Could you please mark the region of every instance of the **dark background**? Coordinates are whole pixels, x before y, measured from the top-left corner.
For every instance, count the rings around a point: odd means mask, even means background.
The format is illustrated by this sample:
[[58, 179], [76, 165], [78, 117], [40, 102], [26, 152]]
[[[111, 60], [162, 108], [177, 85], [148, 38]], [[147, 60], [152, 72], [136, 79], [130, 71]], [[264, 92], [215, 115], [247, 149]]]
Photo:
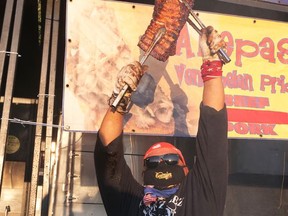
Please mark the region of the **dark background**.
[[[261, 215], [265, 216], [282, 215], [288, 215], [287, 207], [288, 205], [287, 191], [288, 183], [286, 179], [288, 171], [287, 169], [288, 161], [286, 154], [288, 151], [288, 145], [287, 140], [238, 139], [229, 139], [230, 174], [229, 179], [229, 190], [227, 204], [234, 208], [234, 210], [228, 208], [226, 214], [230, 216], [229, 211], [234, 212], [240, 212], [239, 215]], [[25, 0], [25, 7], [24, 11], [20, 42], [20, 52], [21, 56], [17, 64], [16, 75], [14, 85], [13, 97], [37, 99], [37, 95], [39, 91], [43, 42], [45, 21], [45, 10], [46, 0]], [[216, 0], [197, 0], [194, 5], [194, 9], [204, 11], [243, 16], [286, 22], [288, 21], [288, 11], [287, 6], [283, 6], [280, 12], [273, 4], [260, 3], [262, 1], [251, 1], [255, 6], [248, 6]], [[57, 66], [55, 117], [56, 120], [62, 110], [62, 100], [63, 78], [65, 38], [65, 1], [61, 1], [60, 25], [59, 32]], [[24, 155], [19, 153], [8, 157], [9, 160], [25, 160], [25, 154], [31, 157], [33, 149], [33, 142], [27, 131], [33, 130], [29, 127], [25, 131], [17, 126], [12, 126], [10, 133], [22, 133], [18, 135], [25, 143], [26, 148], [22, 151], [27, 151]], [[192, 165], [193, 161], [191, 157], [191, 151], [193, 154], [193, 147], [186, 144], [194, 138], [177, 138], [180, 143], [178, 147], [184, 152], [190, 166]], [[29, 113], [29, 119], [35, 119], [36, 113], [34, 104], [30, 108], [18, 106], [11, 109], [16, 109], [11, 113], [19, 113], [25, 116], [25, 113]], [[2, 30], [5, 8], [6, 0], [0, 0], [0, 31]], [[6, 75], [4, 72], [0, 92], [0, 96], [4, 96], [6, 83]], [[147, 0], [132, 0], [126, 2], [149, 4], [153, 5], [155, 1]], [[8, 59], [5, 63], [6, 70], [8, 63]], [[288, 32], [282, 34], [287, 37]], [[271, 31], [277, 31], [277, 29], [271, 29]]]

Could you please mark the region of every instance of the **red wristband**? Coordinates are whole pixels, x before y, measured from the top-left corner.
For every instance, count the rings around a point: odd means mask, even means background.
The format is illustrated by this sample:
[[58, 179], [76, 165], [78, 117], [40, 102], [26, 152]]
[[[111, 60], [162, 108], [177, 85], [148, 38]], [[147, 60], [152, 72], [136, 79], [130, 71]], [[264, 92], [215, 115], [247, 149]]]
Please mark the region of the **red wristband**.
[[215, 60], [213, 61], [207, 61], [203, 62], [203, 63], [201, 67], [201, 74], [203, 82], [205, 82], [211, 79], [222, 76], [222, 70], [223, 62], [220, 60]]

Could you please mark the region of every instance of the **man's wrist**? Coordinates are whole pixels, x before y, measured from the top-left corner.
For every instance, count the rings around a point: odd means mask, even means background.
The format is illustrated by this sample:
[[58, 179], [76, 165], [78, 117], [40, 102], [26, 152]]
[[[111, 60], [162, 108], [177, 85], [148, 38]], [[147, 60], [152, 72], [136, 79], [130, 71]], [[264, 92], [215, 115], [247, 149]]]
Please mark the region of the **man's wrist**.
[[221, 77], [223, 72], [222, 70], [223, 62], [221, 60], [217, 59], [218, 60], [209, 60], [203, 61], [201, 68], [201, 74], [203, 82], [205, 82], [209, 80], [217, 77]]
[[130, 108], [131, 100], [131, 93], [127, 93], [123, 96], [119, 102], [116, 107], [112, 107], [113, 102], [114, 102], [118, 95], [117, 93], [113, 92], [111, 96], [108, 100], [108, 105], [112, 108], [119, 113], [123, 115], [124, 114], [128, 113]]

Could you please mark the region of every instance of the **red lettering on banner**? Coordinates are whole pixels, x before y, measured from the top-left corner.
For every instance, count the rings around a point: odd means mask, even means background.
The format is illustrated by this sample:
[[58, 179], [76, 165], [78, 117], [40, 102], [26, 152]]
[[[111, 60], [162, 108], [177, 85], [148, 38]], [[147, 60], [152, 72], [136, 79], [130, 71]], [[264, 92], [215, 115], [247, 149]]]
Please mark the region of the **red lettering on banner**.
[[181, 85], [183, 81], [183, 77], [187, 85], [191, 85], [201, 87], [203, 86], [203, 82], [201, 77], [201, 73], [200, 70], [196, 69], [187, 68], [186, 70], [186, 65], [182, 64], [178, 65], [174, 65], [177, 74], [179, 85]]
[[195, 69], [190, 69], [188, 68], [185, 72], [185, 81], [187, 85], [200, 86], [198, 87], [203, 86], [203, 83], [200, 71]]
[[[288, 48], [285, 49], [284, 45], [285, 47], [285, 44], [287, 48], [288, 44], [288, 38], [283, 38], [285, 39], [281, 39], [278, 44], [277, 47], [279, 51], [277, 54], [277, 56], [280, 62], [284, 64], [288, 64]], [[285, 60], [285, 56], [286, 54], [286, 58]]]
[[250, 123], [238, 122], [236, 123], [228, 122], [228, 131], [230, 132], [234, 131], [238, 134], [243, 135], [251, 134], [249, 135], [278, 135], [274, 130], [274, 129], [276, 125], [274, 124], [264, 124]]
[[[259, 43], [259, 44], [255, 42], [250, 40], [238, 39], [234, 39], [232, 34], [228, 31], [224, 31], [220, 34], [226, 43], [226, 52], [228, 56], [231, 56], [233, 52], [236, 52], [236, 56], [235, 65], [241, 67], [242, 67], [242, 57], [253, 58], [259, 55], [264, 59], [271, 63], [276, 63], [276, 47], [275, 49], [276, 43], [269, 37], [264, 37]], [[177, 42], [176, 51], [176, 55], [180, 56], [181, 55], [186, 55], [186, 58], [189, 59], [195, 57], [202, 57], [201, 52], [197, 46], [194, 52], [191, 46], [191, 42], [189, 33], [187, 25], [185, 25], [181, 31]], [[277, 56], [279, 60], [282, 64], [288, 64], [288, 47], [287, 49], [288, 42], [288, 38], [282, 38], [277, 44], [277, 50], [278, 48]]]
[[225, 98], [225, 102], [227, 106], [242, 107], [257, 108], [262, 109], [268, 106], [270, 106], [269, 98], [261, 97], [255, 97], [239, 95], [226, 95]]
[[188, 59], [194, 57], [195, 57], [195, 55], [192, 50], [191, 46], [190, 37], [188, 30], [187, 25], [184, 25], [183, 29], [181, 31], [177, 41], [176, 51], [176, 55], [180, 56], [181, 54], [182, 56], [182, 49], [185, 49], [186, 51], [186, 58]]
[[[251, 75], [247, 74], [237, 74], [237, 71], [233, 70], [235, 71], [227, 73], [227, 75], [222, 77], [224, 87], [229, 87], [227, 88], [235, 89], [237, 88], [243, 90], [254, 91], [253, 82], [253, 78]], [[174, 65], [178, 79], [179, 85], [181, 85], [183, 81], [183, 77], [184, 79], [186, 84], [188, 85], [192, 85], [196, 86], [201, 87], [203, 86], [203, 82], [201, 76], [201, 71], [197, 69], [188, 68], [187, 69], [185, 64], [181, 64], [177, 65]]]
[[260, 54], [263, 58], [268, 60], [269, 62], [274, 63], [275, 63], [276, 60], [275, 59], [274, 54], [275, 48], [273, 40], [270, 38], [267, 37], [265, 38], [259, 43], [259, 47], [264, 47], [260, 50]]
[[253, 84], [253, 79], [251, 75], [247, 74], [237, 74], [237, 71], [233, 70], [235, 71], [227, 73], [226, 77], [223, 77], [223, 83], [225, 87], [228, 87], [232, 89], [238, 88], [244, 90], [254, 91]]
[[266, 89], [266, 87], [270, 87], [271, 90], [269, 91], [273, 94], [277, 93], [276, 92], [276, 87], [279, 86], [280, 88], [280, 93], [287, 93], [288, 91], [288, 83], [285, 83], [285, 77], [284, 75], [280, 75], [280, 77], [272, 77], [268, 75], [261, 75], [260, 88], [261, 91], [265, 91]]
[[[275, 52], [275, 43], [271, 38], [267, 37], [264, 37], [260, 42], [258, 47], [258, 44], [254, 42], [249, 40], [237, 39], [235, 40], [236, 46], [236, 58], [235, 65], [241, 67], [242, 65], [242, 57], [252, 58], [257, 56], [259, 53], [262, 58], [267, 60], [272, 63], [276, 63]], [[287, 49], [288, 42], [288, 38], [283, 38], [278, 42], [277, 46], [278, 52], [277, 51], [277, 56], [280, 62], [284, 64], [288, 64], [288, 47]]]
[[[257, 56], [259, 52], [259, 50], [258, 46], [255, 42], [247, 40], [237, 39], [235, 40], [236, 44], [236, 60], [235, 65], [238, 66], [242, 66], [242, 56], [250, 58]], [[255, 51], [247, 52], [243, 51], [244, 47], [249, 47], [249, 49], [253, 49]]]

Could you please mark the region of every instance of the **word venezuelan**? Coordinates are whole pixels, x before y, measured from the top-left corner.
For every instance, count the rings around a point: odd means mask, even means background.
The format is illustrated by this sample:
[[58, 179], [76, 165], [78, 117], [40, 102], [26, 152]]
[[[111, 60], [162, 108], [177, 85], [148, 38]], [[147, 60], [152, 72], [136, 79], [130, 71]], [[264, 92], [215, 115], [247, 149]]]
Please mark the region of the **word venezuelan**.
[[[235, 70], [231, 71], [233, 72], [229, 72], [225, 75], [223, 75], [223, 83], [225, 87], [232, 89], [238, 89], [248, 91], [254, 91], [253, 80], [253, 76], [249, 74], [240, 74]], [[260, 87], [259, 87], [261, 91], [269, 92], [272, 94], [286, 94], [288, 91], [288, 82], [286, 82], [286, 77], [283, 75], [279, 75], [279, 77], [262, 74], [260, 77]], [[174, 66], [177, 76], [179, 85], [181, 86], [184, 83], [189, 86], [194, 86], [201, 87], [203, 86], [203, 82], [201, 77], [201, 73], [199, 69], [187, 68], [185, 64], [180, 64]]]

